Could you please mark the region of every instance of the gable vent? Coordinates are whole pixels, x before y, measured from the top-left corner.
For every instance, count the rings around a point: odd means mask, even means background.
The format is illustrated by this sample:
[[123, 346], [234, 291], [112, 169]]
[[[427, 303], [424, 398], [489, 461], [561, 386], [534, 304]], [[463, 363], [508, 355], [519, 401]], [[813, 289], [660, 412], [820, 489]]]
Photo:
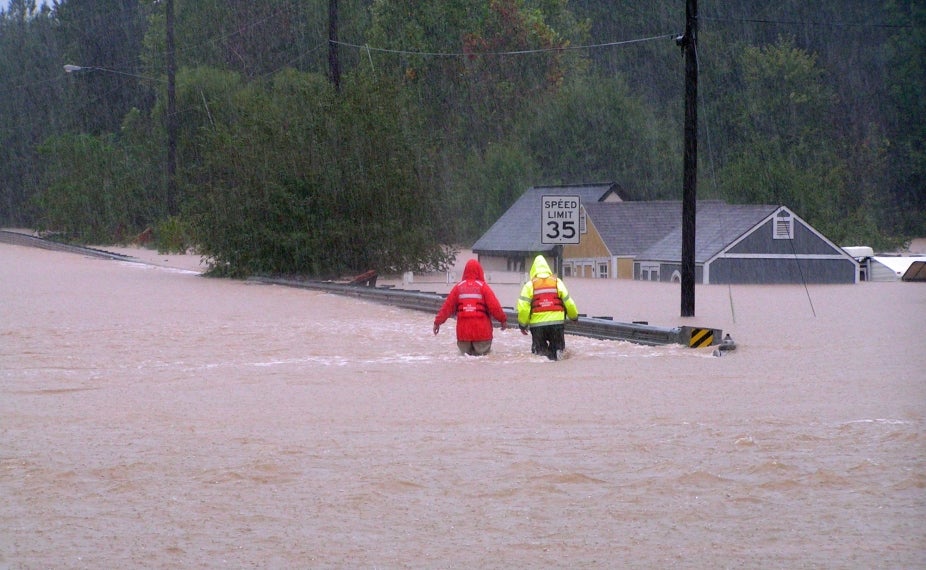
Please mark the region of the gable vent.
[[793, 215], [786, 211], [782, 210], [775, 215], [773, 227], [773, 239], [793, 239], [794, 231], [794, 220]]

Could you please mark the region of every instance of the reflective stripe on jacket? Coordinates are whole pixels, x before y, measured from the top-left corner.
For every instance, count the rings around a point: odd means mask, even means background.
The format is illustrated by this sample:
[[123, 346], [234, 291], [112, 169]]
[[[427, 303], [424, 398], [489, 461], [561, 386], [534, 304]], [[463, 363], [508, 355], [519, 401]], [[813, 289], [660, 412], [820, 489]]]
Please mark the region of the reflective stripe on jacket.
[[[522, 288], [517, 303], [518, 325], [534, 327], [559, 324], [563, 324], [566, 318], [573, 319], [578, 319], [578, 310], [574, 301], [570, 298], [567, 288], [562, 280], [556, 278], [542, 255], [537, 255], [531, 267], [530, 272], [531, 280], [527, 281]], [[539, 310], [539, 305], [543, 305], [543, 310]]]
[[470, 259], [465, 266], [462, 280], [453, 287], [435, 317], [434, 324], [441, 325], [452, 315], [456, 316], [456, 333], [458, 341], [488, 341], [493, 339], [492, 317], [500, 323], [506, 323], [507, 317], [493, 290], [486, 282], [483, 269], [476, 259]]
[[480, 281], [464, 281], [459, 284], [459, 293], [457, 299], [457, 303], [456, 314], [458, 318], [463, 317], [463, 318], [475, 316], [481, 317], [488, 315], [488, 312], [482, 291], [484, 283]]
[[540, 277], [533, 279], [533, 296], [531, 302], [531, 310], [533, 313], [546, 312], [566, 312], [563, 303], [559, 296], [558, 287], [557, 289], [558, 281], [555, 276]]

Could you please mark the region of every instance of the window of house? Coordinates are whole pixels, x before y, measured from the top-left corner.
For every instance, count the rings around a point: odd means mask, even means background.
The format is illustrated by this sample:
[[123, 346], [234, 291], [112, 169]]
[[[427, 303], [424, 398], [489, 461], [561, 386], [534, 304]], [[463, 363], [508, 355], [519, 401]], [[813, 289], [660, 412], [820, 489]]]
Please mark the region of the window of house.
[[608, 263], [598, 263], [598, 278], [609, 278], [608, 271]]
[[580, 234], [584, 234], [587, 233], [587, 219], [585, 209], [581, 207], [580, 212], [580, 218], [579, 222], [580, 228]]
[[773, 227], [773, 239], [793, 239], [794, 235], [794, 222], [793, 215], [788, 212], [782, 210], [775, 215]]
[[508, 257], [506, 266], [508, 271], [520, 272], [524, 272], [525, 262], [523, 258]]
[[645, 264], [641, 264], [641, 270], [640, 279], [650, 281], [659, 281], [659, 263], [647, 263]]

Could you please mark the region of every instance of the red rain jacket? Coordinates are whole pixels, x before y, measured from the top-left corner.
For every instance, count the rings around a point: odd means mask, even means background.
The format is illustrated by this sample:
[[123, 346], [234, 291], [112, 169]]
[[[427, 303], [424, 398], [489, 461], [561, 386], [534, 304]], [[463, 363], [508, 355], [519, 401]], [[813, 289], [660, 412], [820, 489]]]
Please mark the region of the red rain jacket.
[[483, 269], [476, 259], [471, 259], [466, 263], [463, 274], [463, 279], [452, 288], [434, 320], [434, 325], [441, 325], [452, 315], [456, 315], [456, 333], [458, 341], [487, 341], [493, 339], [493, 329], [490, 316], [502, 323], [506, 323], [507, 316], [492, 289], [486, 284]]

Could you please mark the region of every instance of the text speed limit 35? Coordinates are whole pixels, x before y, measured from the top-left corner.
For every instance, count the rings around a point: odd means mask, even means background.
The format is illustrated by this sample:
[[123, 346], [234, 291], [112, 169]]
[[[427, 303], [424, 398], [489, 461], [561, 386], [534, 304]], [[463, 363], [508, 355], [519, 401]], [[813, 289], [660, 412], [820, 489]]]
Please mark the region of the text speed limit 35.
[[554, 245], [559, 244], [580, 244], [580, 200], [578, 196], [541, 196], [541, 243]]

